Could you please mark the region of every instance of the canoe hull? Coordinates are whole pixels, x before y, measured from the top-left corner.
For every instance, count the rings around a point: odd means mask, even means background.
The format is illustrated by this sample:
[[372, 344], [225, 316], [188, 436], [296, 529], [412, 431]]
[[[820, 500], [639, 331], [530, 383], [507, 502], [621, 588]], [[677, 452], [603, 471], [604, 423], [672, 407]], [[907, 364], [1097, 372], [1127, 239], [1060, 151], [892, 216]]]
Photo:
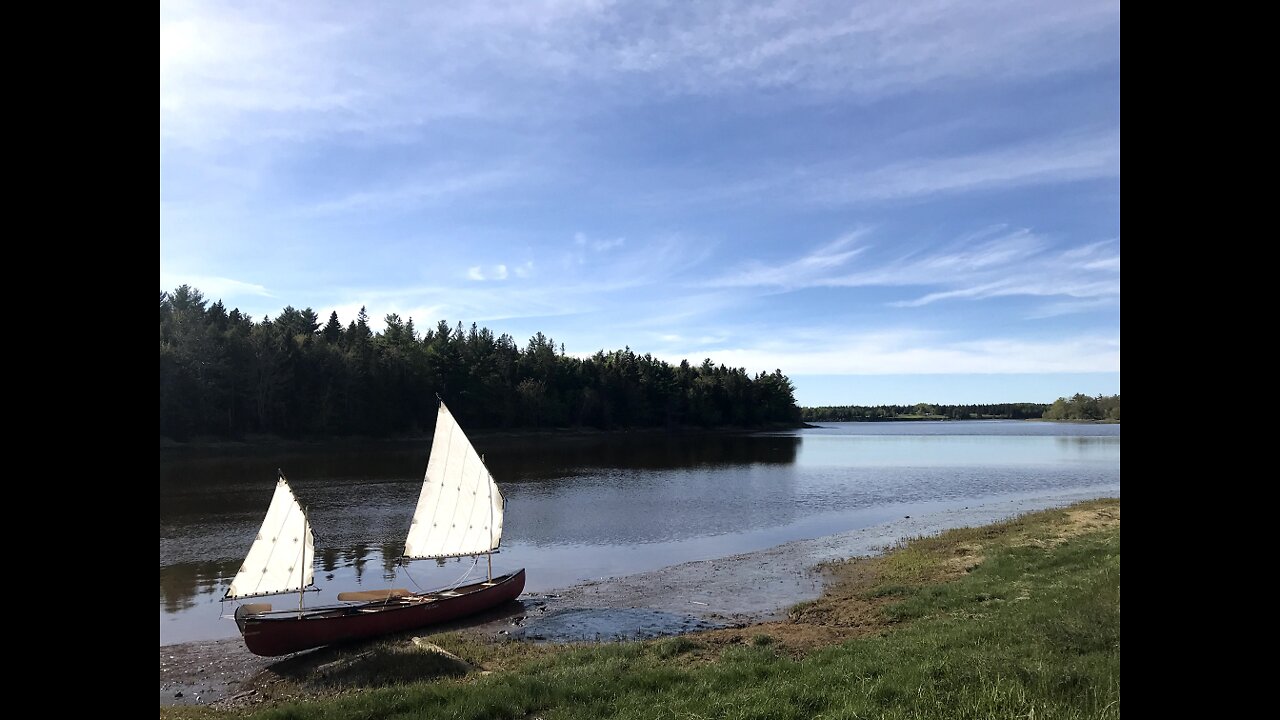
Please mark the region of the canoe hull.
[[423, 593], [380, 601], [297, 612], [253, 613], [236, 611], [236, 620], [247, 648], [256, 655], [273, 657], [322, 646], [360, 640], [422, 628], [477, 614], [515, 599], [522, 593], [525, 583], [525, 570], [515, 572], [446, 592]]

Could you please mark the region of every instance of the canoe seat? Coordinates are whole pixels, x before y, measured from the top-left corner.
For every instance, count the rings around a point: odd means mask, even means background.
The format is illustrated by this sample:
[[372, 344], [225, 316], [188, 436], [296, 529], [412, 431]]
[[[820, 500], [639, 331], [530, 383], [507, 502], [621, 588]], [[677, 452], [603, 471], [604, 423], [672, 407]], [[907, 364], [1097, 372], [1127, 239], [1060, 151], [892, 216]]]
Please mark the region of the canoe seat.
[[339, 593], [337, 597], [338, 601], [351, 602], [366, 602], [387, 600], [391, 598], [407, 596], [412, 593], [406, 589], [387, 589], [385, 590], [355, 591]]
[[236, 616], [240, 617], [262, 613], [270, 612], [273, 606], [269, 603], [249, 603], [240, 605], [235, 612]]

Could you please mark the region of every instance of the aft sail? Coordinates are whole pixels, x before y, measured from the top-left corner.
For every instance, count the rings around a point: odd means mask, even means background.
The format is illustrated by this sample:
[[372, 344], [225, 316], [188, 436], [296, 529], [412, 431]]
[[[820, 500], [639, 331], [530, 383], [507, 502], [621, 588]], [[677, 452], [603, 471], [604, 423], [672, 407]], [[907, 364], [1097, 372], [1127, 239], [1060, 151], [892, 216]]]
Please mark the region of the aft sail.
[[304, 512], [283, 476], [281, 475], [262, 526], [242, 565], [225, 596], [229, 599], [299, 591], [313, 584], [314, 576], [314, 539]]
[[470, 442], [445, 405], [440, 402], [431, 452], [422, 489], [406, 540], [405, 557], [411, 559], [442, 558], [485, 554], [499, 547], [502, 533], [504, 501], [492, 476]]

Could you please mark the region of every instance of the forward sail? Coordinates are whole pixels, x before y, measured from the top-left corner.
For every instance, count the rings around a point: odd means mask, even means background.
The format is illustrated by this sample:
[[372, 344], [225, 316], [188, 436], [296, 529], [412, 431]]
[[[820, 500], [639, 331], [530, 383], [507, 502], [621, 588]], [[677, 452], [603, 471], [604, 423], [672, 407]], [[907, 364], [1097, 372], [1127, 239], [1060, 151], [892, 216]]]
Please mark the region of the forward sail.
[[276, 594], [301, 590], [312, 585], [314, 580], [314, 538], [305, 514], [285, 480], [281, 475], [262, 526], [243, 563], [226, 594], [226, 599]]
[[406, 540], [405, 557], [412, 559], [441, 558], [485, 554], [499, 547], [502, 533], [504, 501], [492, 476], [470, 442], [445, 405], [440, 402], [431, 452], [422, 489]]

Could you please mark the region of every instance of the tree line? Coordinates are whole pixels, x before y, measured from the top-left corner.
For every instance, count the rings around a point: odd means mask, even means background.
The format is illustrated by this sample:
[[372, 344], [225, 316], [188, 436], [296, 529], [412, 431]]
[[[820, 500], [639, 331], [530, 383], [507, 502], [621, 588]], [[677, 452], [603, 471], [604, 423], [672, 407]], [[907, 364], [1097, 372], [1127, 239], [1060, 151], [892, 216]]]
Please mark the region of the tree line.
[[1010, 419], [1023, 419], [1040, 418], [1050, 406], [1042, 403], [1014, 403], [955, 405], [920, 403], [914, 405], [840, 406], [801, 407], [801, 419], [806, 422], [839, 422], [858, 421], [927, 420]]
[[1083, 394], [1077, 394], [1070, 398], [1059, 398], [1053, 404], [1033, 403], [1016, 403], [953, 405], [919, 403], [914, 405], [844, 406], [803, 407], [799, 410], [803, 422], [839, 422], [862, 421], [917, 420], [1021, 419], [1120, 421], [1120, 395], [1091, 397]]
[[1093, 397], [1082, 394], [1075, 394], [1070, 399], [1063, 397], [1059, 398], [1050, 405], [1043, 415], [1044, 419], [1055, 420], [1067, 420], [1120, 421], [1120, 395], [1106, 396], [1100, 395]]
[[450, 327], [446, 320], [420, 334], [412, 320], [388, 314], [382, 332], [372, 332], [365, 308], [344, 327], [334, 311], [323, 325], [314, 310], [285, 307], [278, 316], [257, 321], [217, 300], [211, 304], [200, 291], [185, 284], [170, 292], [160, 291], [160, 436], [181, 440], [197, 436], [238, 437], [253, 433], [289, 437], [347, 435], [384, 437], [428, 432], [434, 425], [438, 395], [466, 428], [549, 428], [752, 427], [799, 424], [792, 381], [780, 371], [750, 375], [745, 370], [711, 363], [673, 365], [627, 348], [580, 358], [566, 355], [563, 347], [539, 332], [521, 349], [511, 336], [473, 325]]

